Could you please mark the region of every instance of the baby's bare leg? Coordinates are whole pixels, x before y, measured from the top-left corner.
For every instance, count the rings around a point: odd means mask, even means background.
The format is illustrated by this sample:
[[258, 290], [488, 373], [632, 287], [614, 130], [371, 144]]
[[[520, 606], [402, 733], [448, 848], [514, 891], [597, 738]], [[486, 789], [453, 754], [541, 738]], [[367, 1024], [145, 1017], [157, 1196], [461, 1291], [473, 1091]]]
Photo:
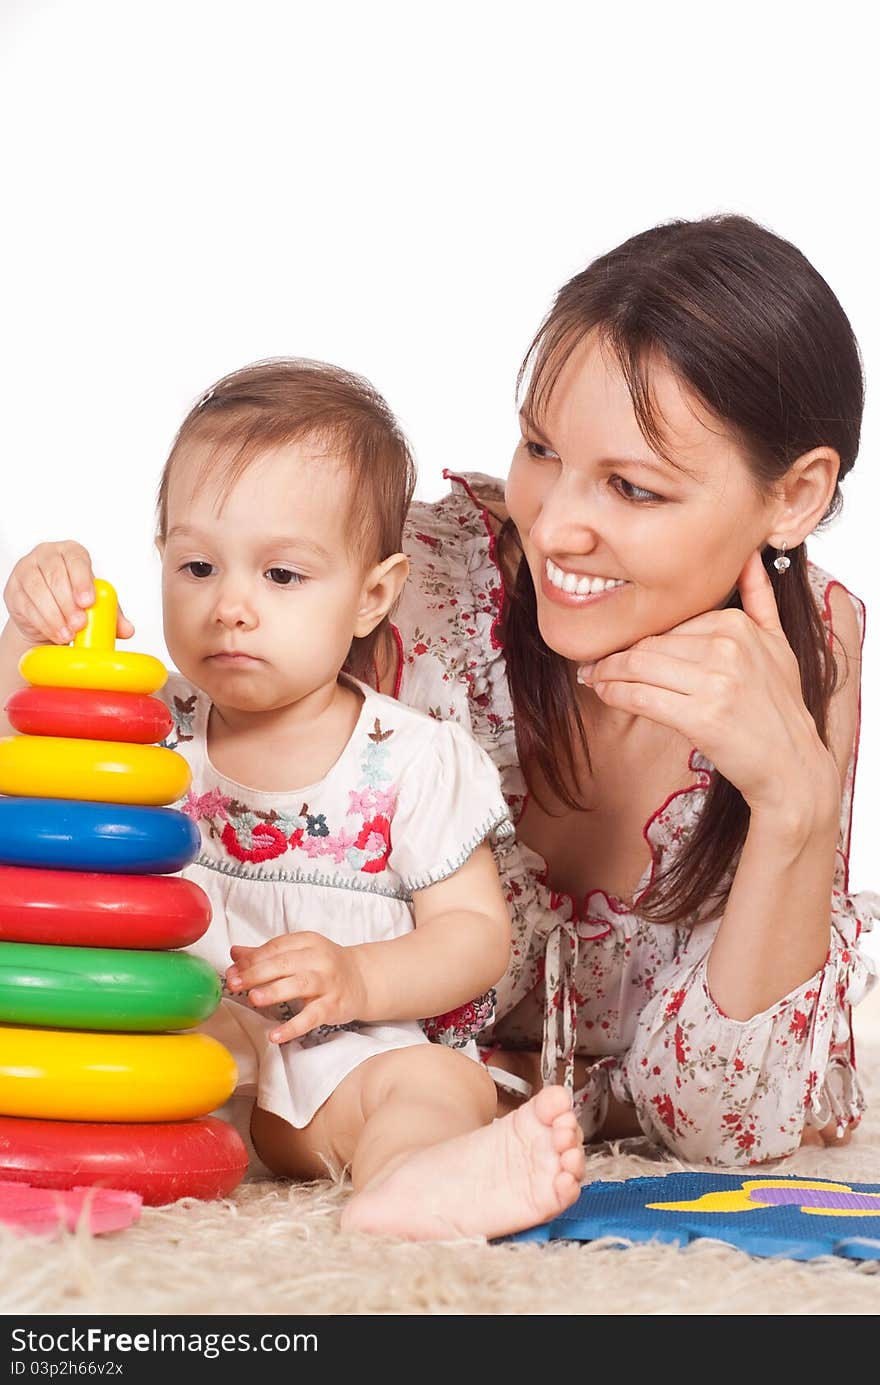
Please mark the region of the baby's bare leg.
[[255, 1110], [252, 1132], [257, 1151], [271, 1169], [286, 1176], [304, 1178], [326, 1175], [325, 1155], [339, 1165], [350, 1163], [355, 1192], [343, 1212], [342, 1228], [415, 1239], [449, 1239], [465, 1236], [500, 1236], [551, 1218], [576, 1198], [585, 1166], [581, 1137], [568, 1095], [561, 1087], [546, 1088], [508, 1117], [493, 1121], [496, 1098], [494, 1084], [483, 1066], [441, 1045], [425, 1044], [392, 1051], [366, 1060], [347, 1076], [304, 1130], [296, 1130], [269, 1113]]
[[299, 1129], [275, 1115], [255, 1106], [251, 1122], [251, 1136], [260, 1159], [277, 1175], [300, 1179], [327, 1177], [328, 1163], [341, 1169], [350, 1163], [352, 1180], [356, 1190], [412, 1150], [441, 1142], [490, 1122], [495, 1114], [495, 1087], [483, 1066], [448, 1048], [426, 1043], [375, 1055], [354, 1068], [319, 1109], [308, 1126]]
[[398, 1162], [418, 1150], [434, 1146], [491, 1123], [495, 1113], [496, 1097], [495, 1085], [482, 1065], [441, 1044], [426, 1044], [393, 1051], [376, 1057], [362, 1065], [361, 1103], [365, 1121], [351, 1158], [351, 1178], [356, 1191], [387, 1175]]
[[341, 1215], [343, 1229], [415, 1239], [448, 1239], [466, 1236], [500, 1236], [551, 1218], [576, 1199], [585, 1166], [580, 1132], [566, 1092], [560, 1086], [544, 1089], [509, 1117], [493, 1121], [496, 1093], [486, 1071], [469, 1059], [437, 1044], [384, 1055], [365, 1076], [363, 1095], [367, 1120], [353, 1160], [352, 1173], [356, 1191]]

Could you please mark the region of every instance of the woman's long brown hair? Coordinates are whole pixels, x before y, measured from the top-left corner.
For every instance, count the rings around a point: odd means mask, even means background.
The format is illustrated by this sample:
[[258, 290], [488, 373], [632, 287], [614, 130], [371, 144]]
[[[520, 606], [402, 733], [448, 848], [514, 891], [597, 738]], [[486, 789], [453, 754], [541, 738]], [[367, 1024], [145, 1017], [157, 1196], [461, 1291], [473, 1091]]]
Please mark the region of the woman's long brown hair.
[[[660, 225], [638, 235], [595, 261], [561, 289], [522, 363], [518, 384], [528, 416], [540, 420], [564, 363], [585, 334], [597, 329], [621, 366], [640, 428], [649, 444], [662, 454], [666, 447], [651, 393], [650, 359], [663, 359], [741, 445], [759, 488], [768, 492], [800, 455], [824, 444], [840, 454], [838, 485], [824, 520], [840, 509], [839, 481], [849, 472], [857, 456], [864, 395], [860, 352], [847, 316], [824, 279], [792, 244], [744, 216], [724, 215]], [[507, 520], [498, 539], [500, 566], [507, 574], [503, 634], [520, 761], [533, 794], [535, 767], [558, 800], [576, 811], [585, 808], [582, 780], [573, 766], [589, 761], [588, 739], [578, 708], [572, 666], [543, 642], [538, 626], [534, 585], [513, 524]], [[706, 904], [723, 905], [730, 888], [731, 870], [746, 837], [750, 812], [737, 787], [715, 771], [697, 825], [670, 865], [660, 872], [638, 902], [639, 915], [655, 923], [691, 922]], [[804, 545], [788, 552], [792, 566], [782, 575], [773, 566], [774, 552], [765, 550], [764, 564], [773, 585], [782, 627], [799, 663], [804, 700], [826, 745], [828, 709], [838, 669], [809, 582]]]

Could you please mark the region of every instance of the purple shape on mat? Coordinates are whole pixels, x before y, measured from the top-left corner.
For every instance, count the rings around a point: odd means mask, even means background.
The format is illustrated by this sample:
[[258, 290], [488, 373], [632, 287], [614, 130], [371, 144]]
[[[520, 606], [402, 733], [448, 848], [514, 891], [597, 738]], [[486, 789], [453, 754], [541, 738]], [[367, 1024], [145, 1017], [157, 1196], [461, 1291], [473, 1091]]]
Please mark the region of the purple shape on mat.
[[880, 1195], [830, 1189], [810, 1189], [794, 1186], [790, 1188], [778, 1187], [766, 1187], [750, 1190], [750, 1199], [759, 1204], [768, 1204], [776, 1206], [790, 1205], [841, 1210], [859, 1210], [880, 1215]]

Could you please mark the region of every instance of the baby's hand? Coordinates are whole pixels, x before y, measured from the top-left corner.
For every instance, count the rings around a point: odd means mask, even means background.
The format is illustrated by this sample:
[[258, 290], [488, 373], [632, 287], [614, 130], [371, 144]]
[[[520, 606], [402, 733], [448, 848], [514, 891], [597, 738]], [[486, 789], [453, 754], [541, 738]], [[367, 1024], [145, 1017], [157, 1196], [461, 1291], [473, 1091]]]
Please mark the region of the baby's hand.
[[[90, 555], [81, 545], [73, 541], [42, 543], [15, 564], [2, 594], [11, 620], [25, 639], [32, 643], [68, 644], [86, 623], [86, 611], [95, 601], [94, 578]], [[131, 638], [135, 626], [118, 609], [117, 638]]]
[[269, 1037], [275, 1044], [299, 1038], [318, 1026], [344, 1024], [365, 1017], [367, 1001], [366, 988], [358, 948], [341, 946], [316, 933], [299, 932], [277, 937], [256, 948], [233, 946], [231, 952], [233, 963], [226, 973], [226, 983], [230, 993], [249, 991], [249, 1002], [258, 1008], [293, 1000], [303, 1001], [302, 1007], [294, 1017], [271, 1032]]

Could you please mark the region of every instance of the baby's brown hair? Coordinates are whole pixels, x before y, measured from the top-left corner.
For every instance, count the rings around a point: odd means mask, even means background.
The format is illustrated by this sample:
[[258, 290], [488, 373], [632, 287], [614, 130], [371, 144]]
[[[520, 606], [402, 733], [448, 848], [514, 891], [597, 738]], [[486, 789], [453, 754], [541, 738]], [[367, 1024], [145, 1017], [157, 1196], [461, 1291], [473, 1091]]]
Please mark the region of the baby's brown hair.
[[[310, 441], [326, 449], [328, 457], [348, 466], [352, 485], [349, 519], [354, 547], [368, 567], [401, 550], [404, 523], [415, 485], [416, 471], [410, 445], [382, 395], [364, 378], [325, 362], [299, 358], [276, 358], [253, 363], [222, 378], [203, 394], [180, 425], [160, 478], [157, 505], [157, 538], [164, 543], [167, 536], [168, 492], [175, 460], [186, 445], [208, 443], [209, 451], [201, 479], [219, 465], [227, 491], [259, 456], [269, 449]], [[361, 677], [366, 674], [384, 620], [369, 637], [354, 642], [348, 666]]]

